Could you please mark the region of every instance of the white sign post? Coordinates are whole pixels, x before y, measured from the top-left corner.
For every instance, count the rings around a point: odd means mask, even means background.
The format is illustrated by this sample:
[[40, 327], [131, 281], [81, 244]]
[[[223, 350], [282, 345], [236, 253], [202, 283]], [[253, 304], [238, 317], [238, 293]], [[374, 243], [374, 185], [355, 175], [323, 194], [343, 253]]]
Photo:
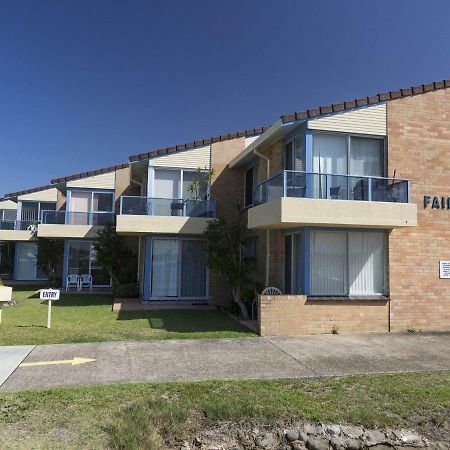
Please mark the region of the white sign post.
[[442, 279], [450, 279], [450, 261], [439, 261], [439, 278]]
[[40, 292], [40, 299], [49, 301], [48, 302], [48, 313], [47, 324], [47, 328], [51, 329], [51, 311], [52, 301], [56, 301], [59, 300], [60, 296], [60, 290], [52, 289], [41, 289]]

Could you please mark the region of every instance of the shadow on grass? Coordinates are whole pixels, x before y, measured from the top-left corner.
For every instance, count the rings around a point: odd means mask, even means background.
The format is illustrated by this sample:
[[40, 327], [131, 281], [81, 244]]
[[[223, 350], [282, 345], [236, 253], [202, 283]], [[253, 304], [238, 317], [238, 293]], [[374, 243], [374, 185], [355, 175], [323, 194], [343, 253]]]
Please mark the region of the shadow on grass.
[[149, 327], [155, 330], [180, 333], [186, 333], [225, 332], [248, 332], [249, 330], [220, 311], [198, 310], [178, 310], [173, 309], [169, 310], [124, 311], [119, 311], [117, 319], [123, 321], [141, 320], [143, 319], [148, 321]]
[[60, 300], [52, 303], [56, 307], [64, 307], [87, 306], [96, 306], [107, 305], [112, 306], [113, 300], [112, 295], [102, 294], [65, 294], [61, 293]]

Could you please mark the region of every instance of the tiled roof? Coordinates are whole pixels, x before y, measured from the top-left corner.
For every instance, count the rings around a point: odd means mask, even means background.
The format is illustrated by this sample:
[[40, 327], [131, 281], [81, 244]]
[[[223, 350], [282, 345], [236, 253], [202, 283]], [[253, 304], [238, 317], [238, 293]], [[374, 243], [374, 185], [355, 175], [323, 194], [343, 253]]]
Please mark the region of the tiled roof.
[[133, 162], [158, 156], [177, 152], [190, 149], [201, 146], [242, 137], [247, 137], [262, 133], [270, 127], [267, 126], [257, 128], [249, 129], [207, 138], [186, 143], [170, 147], [166, 147], [135, 155], [129, 157], [129, 160]]
[[438, 90], [450, 87], [450, 80], [443, 80], [440, 81], [404, 88], [394, 91], [390, 91], [386, 93], [382, 93], [371, 96], [355, 99], [334, 104], [327, 105], [283, 115], [280, 117], [283, 124], [299, 120], [305, 120], [310, 118], [314, 118], [332, 113], [344, 111], [364, 106], [373, 105], [388, 101]]
[[114, 171], [117, 170], [128, 167], [130, 165], [127, 163], [112, 166], [105, 168], [97, 169], [79, 173], [63, 177], [53, 179], [49, 182], [52, 184], [56, 184], [74, 180], [93, 176]]

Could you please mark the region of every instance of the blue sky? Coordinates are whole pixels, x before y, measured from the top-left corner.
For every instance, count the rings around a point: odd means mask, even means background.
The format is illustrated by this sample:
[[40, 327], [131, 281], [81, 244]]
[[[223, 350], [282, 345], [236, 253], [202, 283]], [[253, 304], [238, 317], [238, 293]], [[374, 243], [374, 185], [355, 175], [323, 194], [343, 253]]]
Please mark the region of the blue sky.
[[427, 0], [283, 1], [191, 0], [187, 1], [41, 0], [3, 0], [0, 6], [0, 194], [47, 183], [52, 178], [127, 161], [129, 155], [223, 133], [270, 124], [282, 114], [301, 109], [450, 77], [450, 59], [448, 55], [450, 2]]

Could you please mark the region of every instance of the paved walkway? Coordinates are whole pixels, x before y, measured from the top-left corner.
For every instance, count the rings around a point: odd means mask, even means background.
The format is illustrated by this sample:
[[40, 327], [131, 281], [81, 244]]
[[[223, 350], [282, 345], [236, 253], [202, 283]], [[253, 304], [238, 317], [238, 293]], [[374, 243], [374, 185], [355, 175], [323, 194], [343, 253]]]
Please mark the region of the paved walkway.
[[[176, 381], [186, 380], [231, 379], [262, 379], [297, 378], [354, 374], [419, 371], [430, 370], [450, 370], [450, 334], [404, 333], [400, 334], [326, 335], [282, 338], [263, 338], [148, 341], [144, 342], [114, 342], [90, 344], [65, 344], [36, 346], [23, 362], [9, 377], [0, 390], [10, 391], [27, 389], [100, 384], [120, 382]], [[0, 346], [0, 366], [4, 363]]]

